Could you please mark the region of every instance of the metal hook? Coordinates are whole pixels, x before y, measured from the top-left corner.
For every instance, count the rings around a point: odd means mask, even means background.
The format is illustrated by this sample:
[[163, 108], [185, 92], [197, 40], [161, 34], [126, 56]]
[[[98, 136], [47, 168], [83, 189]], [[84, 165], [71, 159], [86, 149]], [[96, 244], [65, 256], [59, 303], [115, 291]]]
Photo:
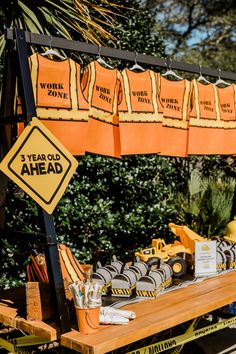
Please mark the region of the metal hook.
[[50, 36], [49, 45], [50, 49], [52, 49], [52, 42], [53, 38], [51, 34]]
[[230, 84], [225, 81], [221, 79], [221, 70], [222, 69], [218, 68], [218, 79], [215, 83], [216, 86], [220, 84], [223, 85], [229, 86]]
[[131, 72], [133, 70], [138, 70], [145, 71], [145, 70], [142, 66], [138, 64], [137, 59], [138, 53], [136, 52], [134, 52], [135, 56], [134, 61], [134, 65], [130, 68]]
[[100, 59], [101, 56], [101, 45], [99, 43], [98, 48], [98, 55]]
[[101, 56], [101, 47], [102, 49], [101, 45], [98, 45], [98, 57], [97, 62], [98, 62], [104, 66], [109, 67], [107, 68], [113, 69], [113, 67], [107, 63], [106, 62]]
[[202, 71], [201, 68], [202, 70], [202, 66], [200, 63], [199, 66], [199, 78], [198, 76], [197, 81], [207, 84], [211, 83], [202, 75]]
[[78, 57], [82, 65], [84, 64], [83, 61], [82, 57], [80, 56], [82, 55], [78, 55]]
[[202, 66], [203, 65], [199, 64], [199, 73], [200, 77], [202, 74], [201, 70]]
[[165, 65], [167, 66], [170, 71], [171, 69], [171, 63], [172, 61], [170, 57], [167, 57], [165, 61]]

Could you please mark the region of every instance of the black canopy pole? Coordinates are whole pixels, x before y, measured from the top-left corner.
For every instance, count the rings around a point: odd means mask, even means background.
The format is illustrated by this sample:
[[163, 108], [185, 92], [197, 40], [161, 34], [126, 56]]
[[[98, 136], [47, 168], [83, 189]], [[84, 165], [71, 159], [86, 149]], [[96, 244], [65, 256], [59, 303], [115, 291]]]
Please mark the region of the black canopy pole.
[[[25, 39], [27, 44], [39, 46], [47, 46], [52, 45], [53, 48], [56, 48], [70, 51], [74, 51], [94, 55], [98, 55], [100, 46], [79, 41], [71, 40], [58, 37], [44, 35], [42, 34], [36, 34], [28, 32], [25, 32]], [[101, 56], [119, 59], [132, 62], [136, 59], [138, 63], [143, 64], [160, 67], [161, 68], [167, 68], [166, 59], [154, 56], [142, 54], [137, 54], [134, 52], [119, 49], [115, 48], [105, 47], [101, 47], [100, 52]], [[188, 63], [175, 61], [173, 60], [171, 63], [171, 68], [177, 70], [198, 74], [200, 73], [200, 69], [199, 65], [191, 64]], [[201, 67], [201, 74], [209, 76], [219, 78], [219, 68], [215, 69], [211, 68]], [[222, 70], [220, 72], [220, 78], [228, 80], [236, 81], [236, 73], [231, 72]], [[14, 31], [11, 29], [6, 29], [6, 38], [14, 40]]]
[[[1, 100], [0, 109], [0, 116], [3, 117], [7, 115], [13, 115], [14, 95], [16, 80], [16, 62], [14, 53], [12, 50], [14, 43], [11, 41], [7, 41], [6, 46], [4, 60], [4, 66], [3, 79]], [[7, 176], [0, 170], [0, 237], [3, 237], [5, 230], [5, 204], [7, 196], [7, 192], [8, 180]], [[5, 124], [5, 121], [4, 124], [0, 124], [0, 162], [10, 149], [12, 144], [12, 133], [13, 127], [11, 123]], [[0, 122], [4, 119], [0, 118]], [[0, 260], [0, 268], [1, 266], [1, 258]]]
[[[59, 259], [59, 255], [57, 245], [57, 240], [53, 217], [41, 208], [39, 208], [39, 220], [41, 228], [48, 238], [45, 247], [45, 254], [49, 281], [56, 312], [57, 329], [58, 333], [65, 333], [71, 330], [71, 327], [64, 286]], [[18, 56], [19, 70], [20, 96], [23, 101], [23, 111], [25, 110], [27, 116], [27, 120], [30, 121], [34, 115], [36, 117], [36, 110], [34, 98], [28, 59], [27, 46], [25, 40], [25, 35], [23, 30], [17, 29], [15, 30], [16, 48], [16, 52]], [[12, 94], [14, 97], [14, 90]]]
[[16, 47], [16, 51], [18, 58], [18, 67], [19, 77], [18, 84], [23, 112], [26, 114], [26, 122], [31, 121], [32, 117], [36, 116], [36, 110], [31, 79], [30, 69], [29, 68], [28, 55], [24, 31], [16, 28], [15, 33]]

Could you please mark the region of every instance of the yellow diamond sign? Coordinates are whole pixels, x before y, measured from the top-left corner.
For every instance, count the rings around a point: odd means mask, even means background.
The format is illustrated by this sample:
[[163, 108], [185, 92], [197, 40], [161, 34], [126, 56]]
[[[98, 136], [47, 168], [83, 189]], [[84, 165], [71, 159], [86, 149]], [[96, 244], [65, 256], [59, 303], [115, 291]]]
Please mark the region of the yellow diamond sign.
[[78, 164], [76, 160], [71, 154], [53, 135], [37, 118], [33, 118], [29, 125], [25, 129], [9, 152], [0, 164], [0, 169], [39, 204], [45, 211], [51, 214], [62, 196]]

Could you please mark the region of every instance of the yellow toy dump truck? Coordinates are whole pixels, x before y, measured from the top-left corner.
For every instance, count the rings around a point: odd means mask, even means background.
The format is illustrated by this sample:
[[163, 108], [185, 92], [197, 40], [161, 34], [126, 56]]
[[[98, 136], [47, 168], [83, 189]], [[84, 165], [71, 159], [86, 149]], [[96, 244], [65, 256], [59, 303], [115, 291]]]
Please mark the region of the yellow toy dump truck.
[[160, 260], [166, 262], [171, 266], [173, 273], [173, 277], [180, 277], [186, 274], [187, 269], [187, 265], [193, 263], [193, 255], [195, 247], [195, 241], [202, 241], [206, 240], [206, 239], [197, 234], [186, 226], [181, 226], [171, 223], [168, 225], [171, 230], [179, 239], [174, 241], [174, 243], [170, 244], [166, 244], [163, 239], [152, 239], [152, 247], [140, 250], [139, 252], [135, 252], [135, 257], [139, 258], [141, 261], [146, 262], [149, 267], [159, 266]]

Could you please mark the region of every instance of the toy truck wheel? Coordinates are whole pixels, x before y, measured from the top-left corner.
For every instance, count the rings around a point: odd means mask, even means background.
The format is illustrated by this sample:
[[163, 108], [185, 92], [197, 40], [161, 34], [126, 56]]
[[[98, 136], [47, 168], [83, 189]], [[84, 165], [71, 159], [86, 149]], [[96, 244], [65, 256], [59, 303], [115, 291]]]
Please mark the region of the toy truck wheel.
[[152, 258], [147, 261], [147, 266], [151, 269], [149, 270], [153, 270], [159, 268], [160, 264], [160, 258]]
[[182, 258], [178, 256], [171, 258], [168, 262], [168, 263], [171, 267], [173, 272], [173, 276], [176, 277], [180, 277], [185, 275], [187, 270], [187, 266], [186, 261]]

